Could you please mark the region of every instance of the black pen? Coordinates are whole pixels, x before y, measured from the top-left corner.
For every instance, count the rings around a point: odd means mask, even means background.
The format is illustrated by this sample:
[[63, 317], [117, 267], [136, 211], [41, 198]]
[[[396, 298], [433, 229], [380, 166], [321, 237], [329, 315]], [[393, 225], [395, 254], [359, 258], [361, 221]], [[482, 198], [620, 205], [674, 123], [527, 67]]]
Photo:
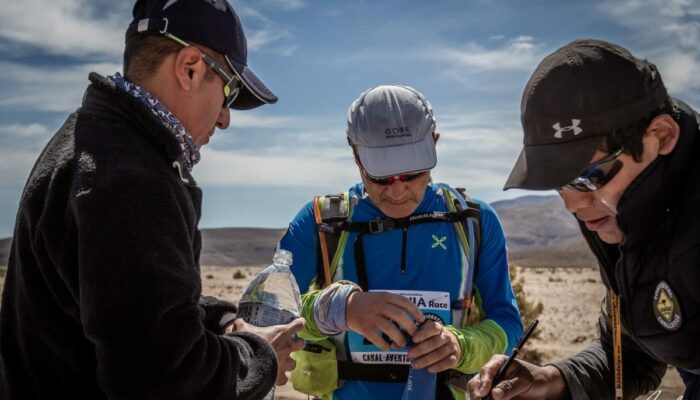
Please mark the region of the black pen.
[[[499, 383], [506, 371], [510, 366], [513, 362], [516, 357], [522, 349], [528, 339], [531, 335], [538, 323], [538, 319], [534, 319], [528, 327], [523, 334], [512, 351], [511, 355], [508, 358], [504, 364], [503, 364], [494, 378], [491, 385], [492, 389]], [[490, 398], [490, 395], [487, 397]]]

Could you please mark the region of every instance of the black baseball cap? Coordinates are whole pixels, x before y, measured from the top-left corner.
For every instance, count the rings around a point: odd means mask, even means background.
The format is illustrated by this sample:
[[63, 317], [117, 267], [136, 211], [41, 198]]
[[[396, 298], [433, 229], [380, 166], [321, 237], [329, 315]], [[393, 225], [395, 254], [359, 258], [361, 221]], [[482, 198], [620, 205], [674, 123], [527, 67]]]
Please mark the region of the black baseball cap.
[[275, 103], [278, 99], [258, 78], [247, 66], [247, 41], [240, 20], [227, 0], [137, 0], [133, 9], [133, 19], [126, 31], [125, 38], [127, 42], [133, 37], [140, 34], [161, 35], [167, 32], [185, 41], [192, 41], [210, 48], [222, 54], [233, 71], [242, 80], [243, 86], [237, 99], [232, 103], [231, 108], [241, 110], [248, 110], [262, 105]]
[[536, 68], [526, 86], [521, 100], [521, 118], [524, 134], [524, 147], [503, 189], [518, 188], [534, 190], [547, 190], [562, 187], [575, 178], [590, 162], [597, 149], [601, 148], [607, 134], [636, 122], [659, 110], [669, 98], [665, 87], [655, 65], [635, 57], [627, 50], [619, 46], [600, 40], [587, 39], [573, 41], [546, 57]]

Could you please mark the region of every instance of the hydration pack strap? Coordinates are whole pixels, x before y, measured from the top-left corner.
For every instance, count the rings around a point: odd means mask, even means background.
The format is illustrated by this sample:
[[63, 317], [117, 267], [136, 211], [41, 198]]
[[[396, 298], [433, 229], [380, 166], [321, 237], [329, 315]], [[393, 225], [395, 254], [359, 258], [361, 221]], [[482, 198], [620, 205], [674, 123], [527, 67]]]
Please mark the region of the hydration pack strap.
[[379, 382], [406, 382], [409, 370], [409, 365], [397, 364], [364, 364], [347, 361], [338, 360], [338, 378], [344, 380], [357, 380]]
[[454, 223], [476, 215], [478, 217], [479, 211], [472, 209], [466, 209], [461, 211], [451, 212], [435, 212], [419, 214], [399, 219], [378, 219], [367, 222], [351, 222], [345, 221], [335, 226], [327, 224], [327, 227], [319, 226], [319, 230], [325, 232], [335, 235], [343, 231], [359, 232], [354, 241], [354, 252], [359, 286], [365, 291], [369, 288], [365, 262], [363, 241], [364, 235], [369, 234], [380, 233], [396, 229], [402, 229], [402, 244], [401, 273], [406, 272], [406, 254], [408, 226], [416, 224], [440, 222], [447, 222]]
[[[401, 364], [365, 364], [348, 361], [338, 360], [338, 380], [354, 380], [378, 382], [407, 382], [409, 370], [409, 365]], [[452, 396], [446, 383], [452, 381], [452, 375], [465, 375], [453, 370], [449, 370], [438, 373], [435, 399], [450, 399]]]
[[416, 224], [439, 222], [448, 222], [452, 223], [462, 221], [468, 217], [479, 218], [479, 210], [470, 208], [464, 210], [452, 212], [441, 212], [437, 211], [433, 212], [414, 215], [405, 218], [395, 219], [377, 219], [366, 222], [351, 222], [341, 218], [333, 218], [325, 219], [319, 226], [319, 230], [330, 234], [337, 235], [344, 231], [366, 233], [380, 233], [395, 229], [401, 229]]

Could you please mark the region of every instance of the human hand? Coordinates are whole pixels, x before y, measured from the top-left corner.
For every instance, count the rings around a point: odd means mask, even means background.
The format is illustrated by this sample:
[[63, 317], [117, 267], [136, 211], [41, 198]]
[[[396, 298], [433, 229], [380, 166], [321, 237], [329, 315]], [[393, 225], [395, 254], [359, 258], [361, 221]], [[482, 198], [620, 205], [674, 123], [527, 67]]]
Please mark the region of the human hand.
[[509, 368], [505, 372], [501, 381], [496, 384], [492, 390], [493, 379], [507, 359], [505, 355], [494, 355], [491, 360], [482, 367], [479, 373], [468, 382], [468, 390], [471, 400], [487, 399], [490, 392], [492, 400], [504, 400], [513, 399], [517, 400], [546, 399], [558, 399], [565, 393], [566, 387], [564, 380], [559, 370], [553, 366], [541, 367], [521, 360], [515, 359]]
[[440, 372], [456, 366], [460, 359], [462, 354], [460, 345], [456, 336], [441, 324], [431, 320], [427, 320], [416, 332], [412, 337], [413, 342], [417, 345], [407, 352], [414, 368], [428, 368], [428, 371], [434, 373]]
[[248, 332], [256, 334], [264, 338], [274, 349], [277, 357], [278, 365], [276, 384], [283, 385], [287, 382], [286, 371], [292, 371], [295, 367], [295, 361], [290, 357], [291, 352], [302, 350], [305, 346], [305, 340], [293, 336], [304, 328], [305, 322], [304, 318], [298, 318], [285, 325], [276, 325], [268, 327], [258, 327], [247, 323], [243, 320], [239, 318], [234, 321], [236, 332]]
[[418, 308], [408, 299], [401, 295], [385, 292], [354, 292], [349, 296], [346, 306], [346, 320], [348, 328], [362, 335], [383, 351], [388, 351], [391, 345], [382, 336], [383, 332], [392, 342], [395, 348], [405, 347], [408, 338], [402, 333], [401, 328], [410, 335], [414, 334], [417, 328], [414, 321], [423, 322], [425, 318]]

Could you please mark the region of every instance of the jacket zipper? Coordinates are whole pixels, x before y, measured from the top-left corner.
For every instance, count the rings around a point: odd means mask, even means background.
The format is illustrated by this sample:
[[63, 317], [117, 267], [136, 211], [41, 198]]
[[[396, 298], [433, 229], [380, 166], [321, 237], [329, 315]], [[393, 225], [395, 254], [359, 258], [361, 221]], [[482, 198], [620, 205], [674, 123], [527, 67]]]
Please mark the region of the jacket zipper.
[[401, 275], [405, 274], [406, 270], [406, 263], [407, 241], [407, 234], [408, 226], [404, 226], [402, 229], [402, 245], [401, 266]]

